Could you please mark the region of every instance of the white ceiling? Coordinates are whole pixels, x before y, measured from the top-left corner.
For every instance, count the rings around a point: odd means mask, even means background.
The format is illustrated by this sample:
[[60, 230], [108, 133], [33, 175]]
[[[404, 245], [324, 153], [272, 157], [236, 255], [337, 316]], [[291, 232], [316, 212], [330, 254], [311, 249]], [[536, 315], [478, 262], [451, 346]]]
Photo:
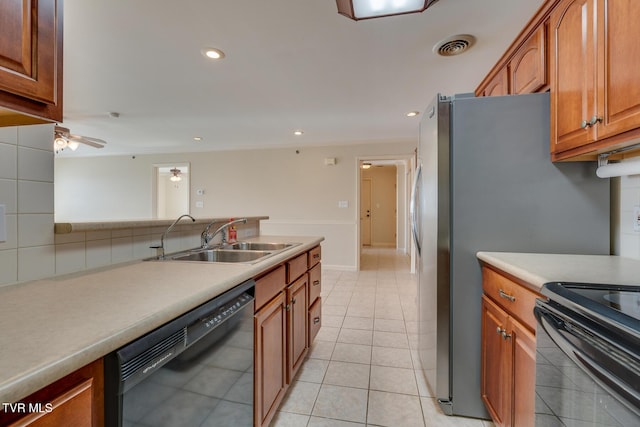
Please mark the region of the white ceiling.
[[[355, 22], [338, 14], [335, 0], [64, 0], [64, 123], [72, 132], [107, 140], [104, 150], [81, 146], [75, 153], [65, 150], [61, 156], [134, 154], [342, 144], [416, 139], [419, 119], [404, 116], [411, 110], [422, 111], [437, 92], [448, 94], [473, 91], [544, 0], [441, 0], [422, 13]], [[456, 34], [472, 34], [478, 39], [474, 47], [462, 55], [448, 58], [435, 55], [431, 50], [438, 41]], [[226, 58], [215, 63], [201, 55], [203, 47], [216, 47], [226, 52]], [[297, 128], [305, 131], [301, 137], [292, 135]], [[111, 118], [108, 112], [119, 112], [120, 118]], [[195, 135], [204, 139], [195, 143]]]

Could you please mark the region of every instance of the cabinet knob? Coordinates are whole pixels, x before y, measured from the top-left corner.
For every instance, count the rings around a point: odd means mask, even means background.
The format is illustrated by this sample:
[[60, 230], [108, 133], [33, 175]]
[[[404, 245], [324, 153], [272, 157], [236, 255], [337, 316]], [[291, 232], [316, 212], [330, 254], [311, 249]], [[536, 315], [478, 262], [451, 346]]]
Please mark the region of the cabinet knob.
[[583, 130], [584, 129], [594, 126], [595, 124], [600, 123], [603, 121], [603, 117], [596, 116], [594, 115], [589, 121], [585, 120], [582, 121], [580, 126]]
[[320, 322], [320, 318], [318, 317], [314, 317], [313, 322], [315, 324], [321, 323]]
[[292, 298], [291, 303], [294, 304], [296, 303], [296, 299], [294, 298]]
[[318, 286], [320, 283], [320, 281], [318, 280], [314, 280], [313, 283], [314, 286]]

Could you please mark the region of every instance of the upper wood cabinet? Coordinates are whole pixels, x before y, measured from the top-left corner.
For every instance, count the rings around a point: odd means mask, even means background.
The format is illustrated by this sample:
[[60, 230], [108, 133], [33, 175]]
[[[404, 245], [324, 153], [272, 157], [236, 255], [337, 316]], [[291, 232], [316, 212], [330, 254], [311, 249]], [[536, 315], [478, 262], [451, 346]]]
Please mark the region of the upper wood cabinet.
[[500, 96], [509, 94], [509, 72], [506, 67], [499, 70], [492, 79], [487, 82], [485, 87], [481, 88], [481, 96]]
[[547, 47], [546, 26], [543, 22], [523, 44], [517, 51], [509, 63], [508, 67], [510, 79], [510, 86], [509, 94], [519, 94], [534, 93], [546, 86], [548, 82], [547, 75]]
[[476, 91], [477, 96], [497, 96], [515, 94], [533, 93], [546, 88], [548, 83], [547, 74], [547, 47], [546, 26], [543, 22], [526, 40], [519, 45], [506, 64], [494, 70], [489, 74], [490, 78], [485, 80]]
[[62, 121], [62, 97], [63, 23], [62, 0], [14, 0], [0, 2], [0, 16], [2, 20], [2, 37], [0, 37], [0, 125], [14, 125], [53, 121]]
[[516, 38], [511, 45], [482, 81], [475, 91], [476, 96], [489, 96], [531, 93], [545, 91], [549, 88], [548, 65], [549, 48], [548, 39], [548, 17], [558, 0], [547, 0], [540, 8]]
[[568, 159], [582, 154], [604, 152], [621, 147], [640, 135], [640, 81], [637, 71], [640, 67], [640, 47], [637, 42], [640, 38], [640, 27], [635, 22], [640, 13], [640, 2], [633, 0], [562, 0], [552, 13], [550, 20], [550, 35], [552, 54], [550, 59], [551, 117], [551, 150], [554, 160]]

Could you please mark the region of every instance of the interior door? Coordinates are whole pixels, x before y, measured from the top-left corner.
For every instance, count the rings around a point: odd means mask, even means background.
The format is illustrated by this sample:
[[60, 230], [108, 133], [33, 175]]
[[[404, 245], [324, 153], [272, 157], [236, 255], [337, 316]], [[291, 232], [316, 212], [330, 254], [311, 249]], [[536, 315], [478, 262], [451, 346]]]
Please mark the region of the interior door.
[[371, 179], [362, 179], [361, 186], [360, 220], [361, 238], [361, 244], [364, 246], [371, 246]]

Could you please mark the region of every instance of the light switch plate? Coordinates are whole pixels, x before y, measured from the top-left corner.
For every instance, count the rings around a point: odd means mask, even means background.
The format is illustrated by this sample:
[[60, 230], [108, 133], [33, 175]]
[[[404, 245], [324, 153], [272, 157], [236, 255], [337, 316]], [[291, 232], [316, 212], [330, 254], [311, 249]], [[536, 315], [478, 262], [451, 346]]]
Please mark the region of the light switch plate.
[[344, 200], [340, 200], [342, 201], [338, 201], [338, 207], [341, 208], [348, 208], [348, 201]]
[[634, 206], [633, 215], [633, 230], [637, 232], [640, 232], [640, 206]]
[[6, 207], [4, 204], [0, 204], [0, 242], [6, 242], [7, 237], [6, 236]]
[[203, 208], [204, 206], [204, 202], [202, 201], [196, 201], [195, 205], [197, 209], [198, 208]]

